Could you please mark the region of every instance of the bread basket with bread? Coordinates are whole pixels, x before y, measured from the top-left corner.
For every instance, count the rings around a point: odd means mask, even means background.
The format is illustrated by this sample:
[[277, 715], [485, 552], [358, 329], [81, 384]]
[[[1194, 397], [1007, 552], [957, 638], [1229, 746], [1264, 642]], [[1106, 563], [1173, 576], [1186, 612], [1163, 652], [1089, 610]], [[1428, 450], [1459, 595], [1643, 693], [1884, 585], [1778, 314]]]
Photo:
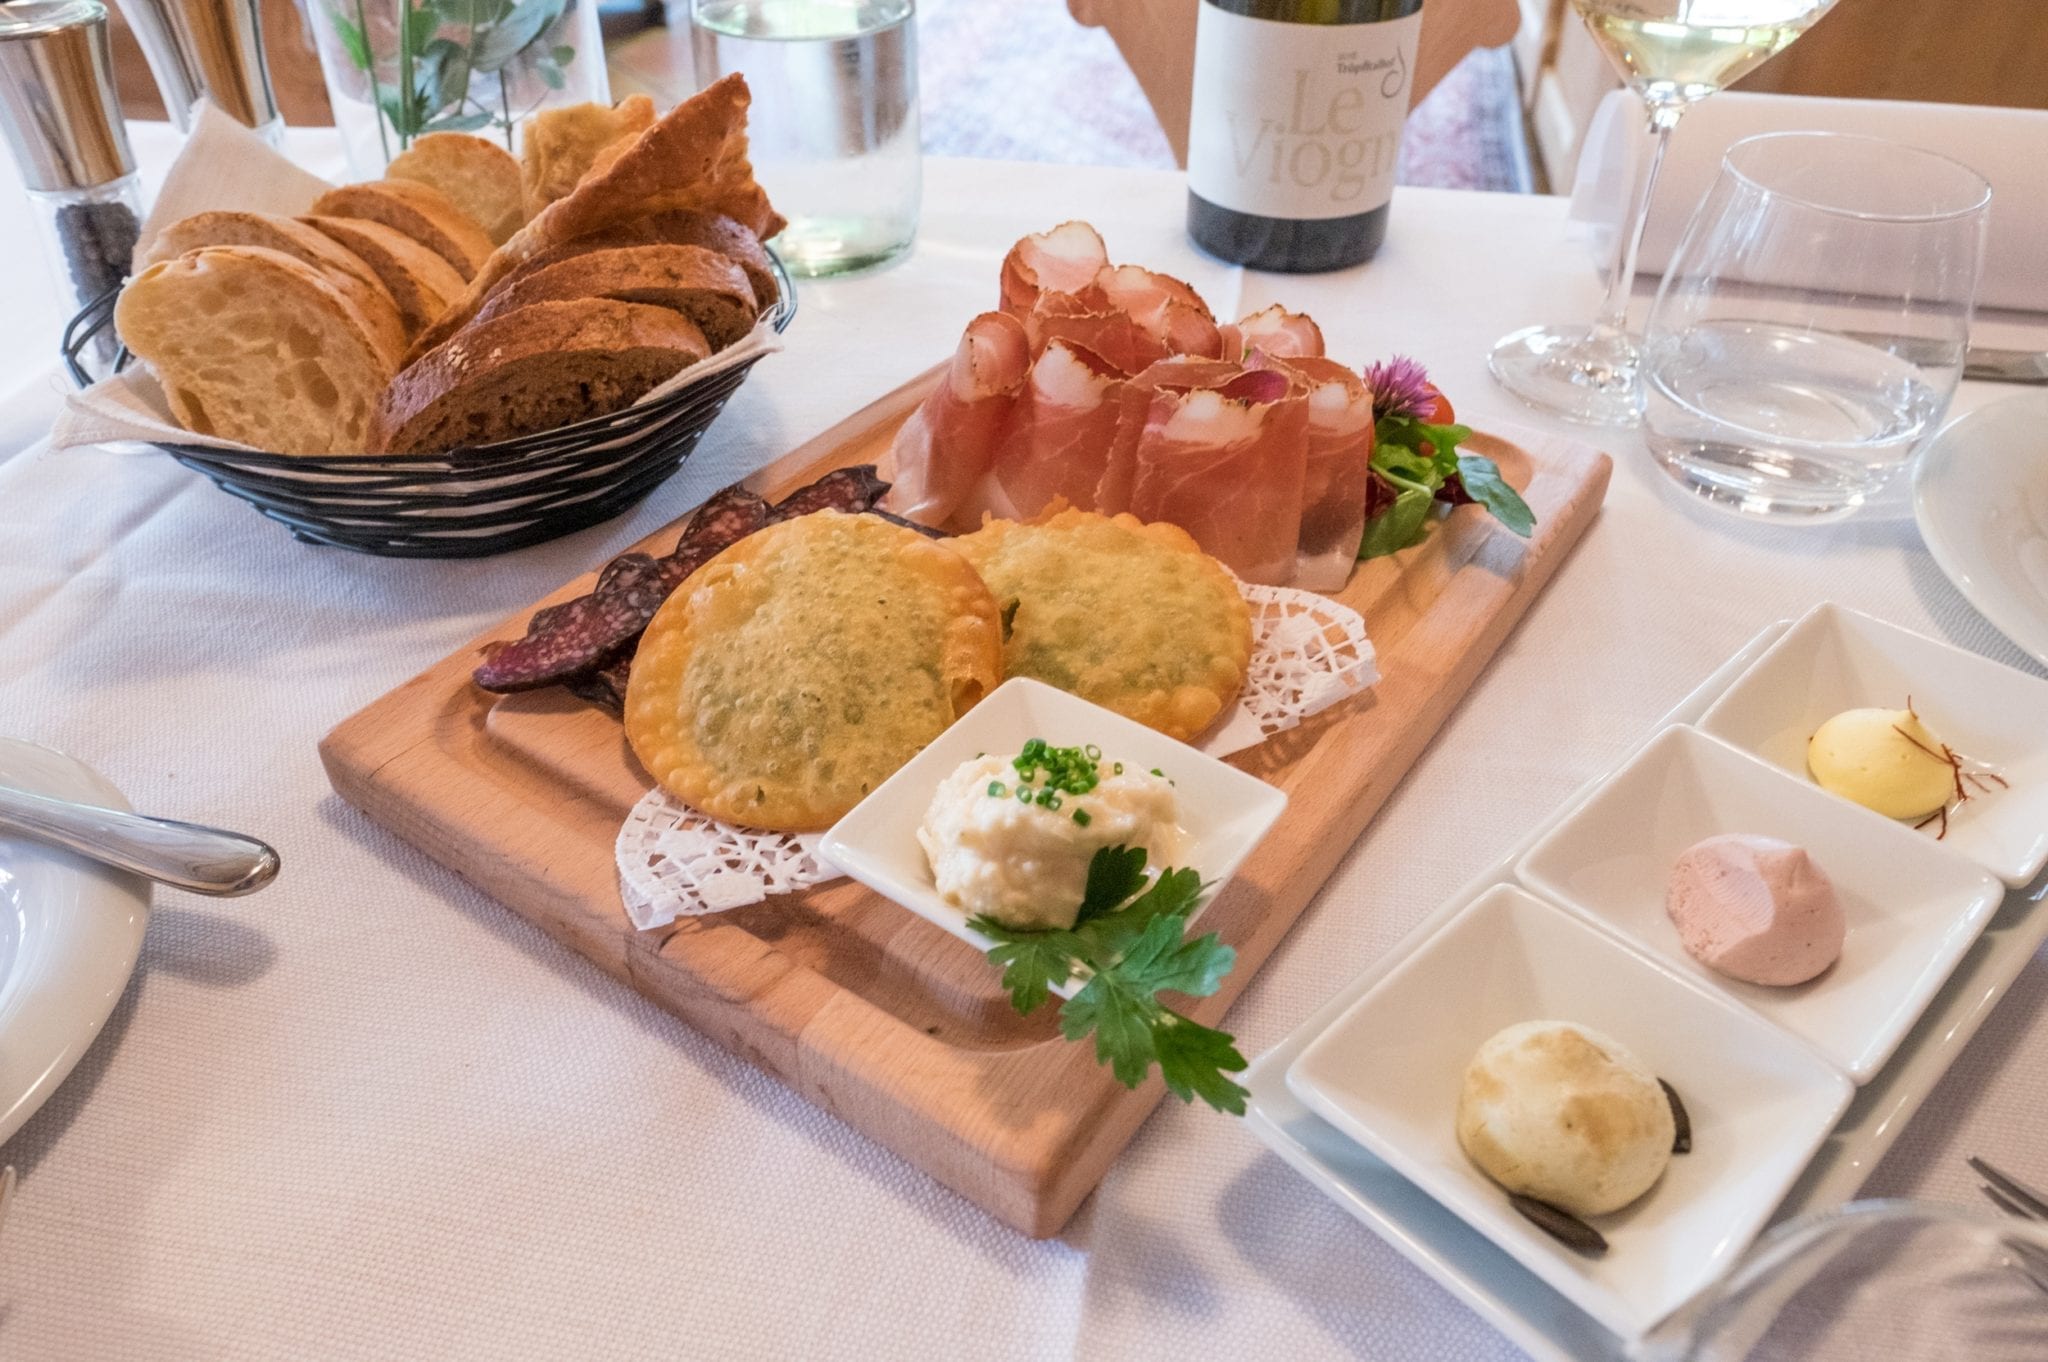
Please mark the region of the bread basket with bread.
[[[550, 112], [527, 125], [523, 159], [462, 133], [420, 137], [379, 182], [337, 187], [310, 182], [303, 212], [218, 205], [147, 224], [131, 279], [81, 312], [64, 334], [65, 360], [79, 386], [55, 435], [58, 446], [127, 439], [153, 444], [306, 540], [390, 556], [477, 557], [551, 539], [620, 514], [675, 472], [757, 360], [774, 349], [796, 306], [788, 275], [762, 242], [781, 226], [746, 157], [744, 81], [731, 76], [658, 118], [645, 98]], [[110, 325], [122, 343], [120, 371], [90, 387], [82, 356]]]

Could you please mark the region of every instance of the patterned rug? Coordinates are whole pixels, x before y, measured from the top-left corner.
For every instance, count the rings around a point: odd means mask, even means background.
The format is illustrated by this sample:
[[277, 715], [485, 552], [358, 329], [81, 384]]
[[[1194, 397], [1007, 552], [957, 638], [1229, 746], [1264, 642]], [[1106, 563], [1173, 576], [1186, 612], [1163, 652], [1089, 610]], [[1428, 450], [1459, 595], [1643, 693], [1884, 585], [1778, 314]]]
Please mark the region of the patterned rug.
[[[1149, 104], [1107, 32], [1077, 25], [1063, 0], [920, 0], [917, 12], [924, 147], [931, 154], [1063, 163], [1172, 168], [1174, 161]], [[1404, 136], [1398, 180], [1403, 184], [1519, 192], [1532, 188], [1512, 60], [1506, 48], [1476, 50], [1411, 114]]]

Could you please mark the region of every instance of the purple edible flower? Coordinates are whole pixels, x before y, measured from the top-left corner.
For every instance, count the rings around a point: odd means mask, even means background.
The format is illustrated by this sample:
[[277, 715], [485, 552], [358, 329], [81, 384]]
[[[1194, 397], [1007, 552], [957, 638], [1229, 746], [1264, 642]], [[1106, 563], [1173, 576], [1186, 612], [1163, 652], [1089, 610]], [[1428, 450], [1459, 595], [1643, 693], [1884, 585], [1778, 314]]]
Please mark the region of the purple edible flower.
[[1363, 377], [1372, 394], [1375, 420], [1392, 415], [1422, 419], [1433, 409], [1434, 402], [1426, 371], [1419, 361], [1405, 356], [1397, 355], [1385, 361], [1372, 364], [1365, 369]]

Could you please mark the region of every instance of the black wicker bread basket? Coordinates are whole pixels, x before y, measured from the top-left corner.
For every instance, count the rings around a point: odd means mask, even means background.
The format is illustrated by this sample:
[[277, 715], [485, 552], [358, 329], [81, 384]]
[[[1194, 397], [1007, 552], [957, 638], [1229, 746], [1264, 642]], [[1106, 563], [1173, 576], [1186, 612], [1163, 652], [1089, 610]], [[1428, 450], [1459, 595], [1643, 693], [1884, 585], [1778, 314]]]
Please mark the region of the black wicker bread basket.
[[[483, 557], [550, 540], [614, 517], [638, 502], [678, 469], [756, 361], [750, 359], [639, 405], [539, 434], [431, 455], [385, 456], [300, 456], [233, 452], [168, 442], [156, 446], [286, 527], [301, 540], [390, 557]], [[65, 328], [61, 350], [72, 379], [83, 388], [91, 380], [80, 358], [111, 325], [117, 289], [88, 304]], [[780, 296], [766, 317], [779, 333], [795, 316], [795, 292], [780, 259], [771, 258]], [[123, 348], [116, 367], [130, 358]]]

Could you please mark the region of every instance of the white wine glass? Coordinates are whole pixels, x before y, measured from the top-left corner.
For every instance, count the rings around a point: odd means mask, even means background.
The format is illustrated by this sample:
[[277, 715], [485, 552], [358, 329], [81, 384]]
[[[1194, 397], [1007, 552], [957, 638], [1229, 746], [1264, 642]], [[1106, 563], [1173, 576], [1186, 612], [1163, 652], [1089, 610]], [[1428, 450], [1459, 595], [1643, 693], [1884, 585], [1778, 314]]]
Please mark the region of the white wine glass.
[[1581, 423], [1628, 426], [1639, 421], [1643, 403], [1638, 348], [1627, 332], [1627, 314], [1648, 207], [1671, 133], [1688, 107], [1742, 77], [1791, 44], [1832, 7], [1836, 0], [1571, 0], [1601, 48], [1646, 106], [1654, 147], [1635, 183], [1631, 209], [1617, 235], [1605, 300], [1594, 323], [1532, 326], [1503, 337], [1488, 357], [1495, 379], [1529, 404]]

